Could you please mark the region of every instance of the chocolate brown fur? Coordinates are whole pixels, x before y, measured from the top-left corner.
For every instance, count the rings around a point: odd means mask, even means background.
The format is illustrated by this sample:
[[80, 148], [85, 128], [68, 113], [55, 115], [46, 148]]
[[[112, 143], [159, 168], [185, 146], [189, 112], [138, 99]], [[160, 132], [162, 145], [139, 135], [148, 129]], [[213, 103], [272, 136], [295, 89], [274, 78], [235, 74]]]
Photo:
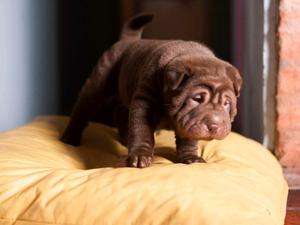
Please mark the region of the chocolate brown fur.
[[[90, 120], [95, 118], [103, 122], [114, 121], [119, 130], [122, 142], [127, 144], [128, 150], [127, 166], [143, 168], [150, 166], [152, 162], [155, 130], [159, 128], [167, 128], [175, 131], [178, 160], [183, 163], [206, 162], [197, 155], [198, 140], [223, 139], [230, 131], [232, 122], [236, 114], [236, 100], [241, 88], [242, 80], [237, 70], [230, 64], [217, 58], [208, 48], [196, 42], [176, 40], [149, 40], [140, 38], [144, 25], [153, 19], [151, 15], [143, 14], [133, 18], [125, 25], [121, 34], [121, 40], [115, 44], [101, 56], [91, 75], [87, 80], [82, 89], [72, 113], [70, 122], [61, 139], [68, 144], [79, 145], [82, 132]], [[112, 114], [114, 118], [107, 119]]]

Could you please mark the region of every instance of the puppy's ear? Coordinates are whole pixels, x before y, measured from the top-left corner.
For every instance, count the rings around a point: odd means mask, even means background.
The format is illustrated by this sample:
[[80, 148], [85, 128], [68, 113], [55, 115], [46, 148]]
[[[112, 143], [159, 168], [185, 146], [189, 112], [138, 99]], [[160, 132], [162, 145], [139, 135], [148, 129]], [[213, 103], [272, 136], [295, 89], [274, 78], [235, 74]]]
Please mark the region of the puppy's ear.
[[229, 78], [232, 80], [234, 88], [235, 94], [238, 98], [239, 97], [242, 84], [242, 79], [237, 69], [231, 65], [226, 67], [226, 72]]
[[189, 75], [190, 74], [179, 72], [180, 71], [169, 70], [165, 72], [164, 77], [164, 91], [170, 90], [174, 90], [178, 88], [188, 79]]

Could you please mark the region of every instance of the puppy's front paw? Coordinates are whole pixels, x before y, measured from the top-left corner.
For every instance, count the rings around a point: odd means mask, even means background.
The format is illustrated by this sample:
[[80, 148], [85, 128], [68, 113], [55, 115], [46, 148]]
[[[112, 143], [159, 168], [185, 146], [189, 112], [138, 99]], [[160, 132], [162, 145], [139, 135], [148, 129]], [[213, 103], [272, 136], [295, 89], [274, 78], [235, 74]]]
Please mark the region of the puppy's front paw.
[[188, 156], [187, 156], [179, 158], [179, 162], [182, 163], [188, 164], [195, 163], [206, 163], [206, 162], [203, 158], [196, 155], [190, 155]]
[[133, 155], [129, 155], [126, 161], [127, 166], [130, 167], [142, 168], [149, 167], [151, 165], [152, 161], [152, 156], [146, 155], [141, 155], [131, 154]]

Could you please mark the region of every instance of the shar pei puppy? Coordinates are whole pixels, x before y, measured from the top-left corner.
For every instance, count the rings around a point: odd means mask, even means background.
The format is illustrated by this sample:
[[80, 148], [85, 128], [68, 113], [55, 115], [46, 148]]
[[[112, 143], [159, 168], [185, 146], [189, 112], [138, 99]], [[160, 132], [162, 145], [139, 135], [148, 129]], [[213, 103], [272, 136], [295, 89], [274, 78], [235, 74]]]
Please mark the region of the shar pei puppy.
[[191, 41], [142, 39], [141, 35], [145, 24], [151, 21], [153, 16], [149, 14], [141, 14], [132, 18], [124, 25], [120, 36], [120, 40], [103, 53], [83, 87], [72, 112], [70, 122], [61, 138], [63, 142], [74, 145], [79, 145], [82, 133], [90, 120], [100, 121], [118, 127], [121, 140], [128, 148], [127, 166], [142, 168], [150, 166], [154, 152], [154, 132], [158, 129], [173, 129], [175, 134], [178, 162], [185, 163], [206, 162], [197, 154], [198, 140], [224, 139], [231, 129], [231, 124], [237, 113], [236, 106], [241, 87], [242, 81], [240, 74], [234, 66], [216, 57], [212, 51], [204, 45]]

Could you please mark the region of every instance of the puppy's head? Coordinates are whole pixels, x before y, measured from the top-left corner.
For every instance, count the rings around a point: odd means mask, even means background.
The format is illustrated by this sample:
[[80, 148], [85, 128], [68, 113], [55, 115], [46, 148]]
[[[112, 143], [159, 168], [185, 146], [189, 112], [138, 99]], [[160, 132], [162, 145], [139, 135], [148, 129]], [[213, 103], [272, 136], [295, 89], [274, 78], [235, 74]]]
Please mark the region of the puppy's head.
[[184, 57], [173, 61], [167, 65], [164, 71], [164, 95], [165, 109], [170, 118], [177, 133], [182, 137], [199, 140], [223, 139], [231, 130], [231, 123], [236, 115], [237, 111], [236, 106], [237, 97], [239, 96], [242, 80], [237, 70], [230, 64], [216, 58], [202, 59], [198, 57]]

